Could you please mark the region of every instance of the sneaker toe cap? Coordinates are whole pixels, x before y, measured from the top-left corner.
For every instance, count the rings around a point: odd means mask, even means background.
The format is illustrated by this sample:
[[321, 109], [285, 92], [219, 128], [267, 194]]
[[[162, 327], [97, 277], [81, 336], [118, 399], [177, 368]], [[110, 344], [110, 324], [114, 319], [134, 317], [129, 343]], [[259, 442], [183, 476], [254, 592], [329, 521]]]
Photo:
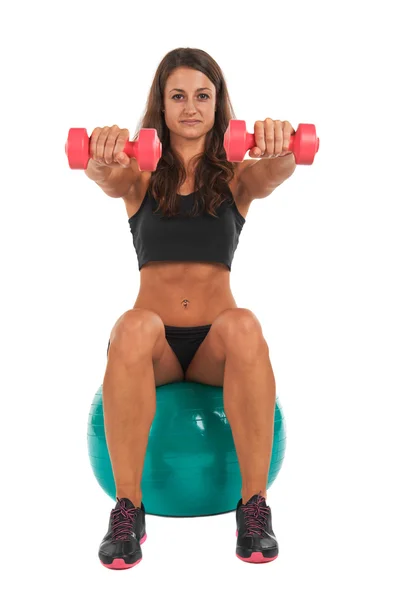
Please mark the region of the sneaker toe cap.
[[269, 535], [266, 537], [260, 537], [256, 536], [248, 537], [243, 537], [238, 540], [238, 544], [243, 548], [249, 550], [269, 550], [278, 548], [278, 544], [276, 539]]
[[115, 558], [116, 557], [121, 557], [119, 558], [127, 557], [135, 553], [139, 548], [140, 550], [140, 545], [136, 538], [132, 538], [129, 540], [119, 540], [115, 542], [109, 542], [101, 546], [100, 549], [101, 554]]

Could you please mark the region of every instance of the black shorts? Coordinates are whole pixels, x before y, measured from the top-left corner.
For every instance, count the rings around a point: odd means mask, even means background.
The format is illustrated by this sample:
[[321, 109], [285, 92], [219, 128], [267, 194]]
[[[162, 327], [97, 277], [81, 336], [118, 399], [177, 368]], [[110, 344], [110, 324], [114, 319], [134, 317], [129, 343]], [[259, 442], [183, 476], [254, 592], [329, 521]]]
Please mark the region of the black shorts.
[[[207, 335], [211, 327], [211, 324], [192, 327], [178, 327], [165, 325], [165, 334], [167, 341], [177, 357], [182, 367], [184, 373], [185, 373], [197, 350]], [[110, 345], [110, 340], [108, 343], [107, 356]]]

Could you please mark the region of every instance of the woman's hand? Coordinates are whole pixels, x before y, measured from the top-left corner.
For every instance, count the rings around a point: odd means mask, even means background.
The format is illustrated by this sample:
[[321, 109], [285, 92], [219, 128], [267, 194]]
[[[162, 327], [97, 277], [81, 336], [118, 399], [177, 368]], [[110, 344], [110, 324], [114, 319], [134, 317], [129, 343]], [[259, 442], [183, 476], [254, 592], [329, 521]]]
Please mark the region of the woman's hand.
[[254, 127], [255, 142], [256, 146], [251, 149], [249, 153], [249, 157], [254, 158], [264, 158], [268, 159], [282, 157], [292, 153], [289, 150], [290, 137], [295, 131], [291, 124], [287, 121], [273, 120], [268, 118], [263, 121], [256, 121]]

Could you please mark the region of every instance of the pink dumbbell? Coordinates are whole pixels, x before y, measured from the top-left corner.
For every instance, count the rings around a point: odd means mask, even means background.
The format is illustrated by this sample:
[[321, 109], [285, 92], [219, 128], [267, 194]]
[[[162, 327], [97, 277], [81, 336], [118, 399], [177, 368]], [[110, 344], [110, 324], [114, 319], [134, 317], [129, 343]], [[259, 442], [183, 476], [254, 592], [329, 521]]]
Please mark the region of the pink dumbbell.
[[[139, 131], [139, 136], [138, 141], [133, 142], [127, 141], [123, 150], [131, 159], [133, 157], [137, 160], [140, 171], [154, 171], [162, 154], [162, 146], [157, 134], [156, 129], [150, 128], [144, 128]], [[90, 139], [86, 129], [80, 128], [70, 128], [68, 138], [65, 149], [68, 158], [70, 169], [86, 169], [89, 161]]]
[[[232, 162], [241, 162], [248, 150], [256, 146], [254, 133], [251, 134], [246, 131], [246, 125], [245, 121], [231, 119], [224, 137], [224, 147], [227, 155], [227, 159]], [[300, 124], [296, 133], [291, 136], [289, 147], [289, 151], [293, 152], [296, 164], [307, 165], [313, 164], [314, 158], [319, 149], [319, 139], [316, 135], [316, 129], [314, 125], [310, 124]]]

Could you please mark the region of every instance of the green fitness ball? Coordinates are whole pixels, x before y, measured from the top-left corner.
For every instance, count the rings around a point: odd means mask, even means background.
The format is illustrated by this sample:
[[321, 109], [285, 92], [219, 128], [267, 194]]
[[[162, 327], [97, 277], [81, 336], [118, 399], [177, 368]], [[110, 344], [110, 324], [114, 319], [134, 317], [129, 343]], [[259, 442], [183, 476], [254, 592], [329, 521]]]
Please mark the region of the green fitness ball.
[[[156, 387], [156, 413], [150, 430], [141, 484], [143, 502], [147, 514], [176, 517], [188, 517], [212, 515], [234, 511], [241, 496], [241, 475], [231, 429], [223, 408], [223, 388], [184, 381]], [[102, 385], [93, 399], [89, 416], [87, 438], [90, 461], [96, 479], [105, 492], [116, 502], [116, 488], [105, 435], [103, 415]], [[286, 444], [285, 422], [279, 400], [276, 398], [274, 422], [274, 439], [268, 479], [268, 488], [272, 485], [282, 465]]]

